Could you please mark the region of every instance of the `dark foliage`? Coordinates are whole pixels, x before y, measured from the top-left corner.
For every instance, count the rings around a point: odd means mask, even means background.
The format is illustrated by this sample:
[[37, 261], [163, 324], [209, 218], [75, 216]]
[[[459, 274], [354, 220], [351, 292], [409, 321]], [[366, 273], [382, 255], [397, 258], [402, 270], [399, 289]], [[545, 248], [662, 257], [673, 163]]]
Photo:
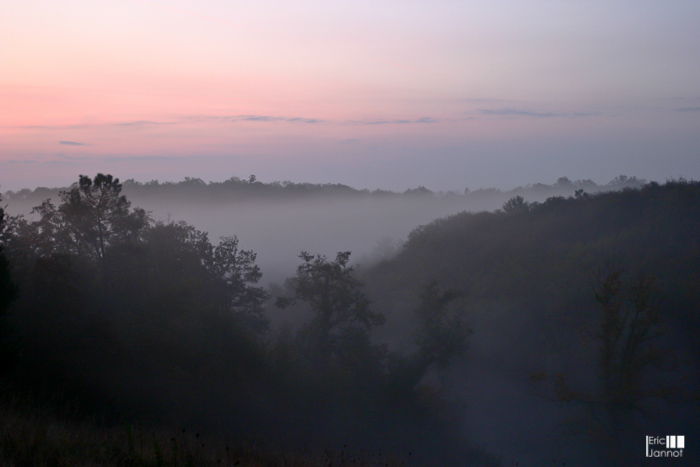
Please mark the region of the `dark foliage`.
[[[11, 304], [16, 300], [18, 291], [16, 286], [12, 279], [10, 264], [4, 252], [4, 243], [0, 240], [0, 378], [11, 363], [11, 353], [8, 348], [9, 329], [6, 319], [6, 313]], [[4, 237], [5, 225], [5, 211], [0, 207], [0, 238]]]
[[[639, 188], [647, 182], [638, 178], [621, 175], [605, 184], [597, 184], [590, 180], [571, 180], [561, 176], [556, 183], [550, 185], [539, 183], [518, 187], [508, 191], [502, 191], [495, 188], [485, 188], [474, 190], [465, 187], [463, 193], [446, 192], [434, 192], [422, 186], [406, 190], [402, 193], [378, 189], [374, 190], [358, 189], [345, 185], [328, 183], [324, 184], [298, 183], [287, 181], [276, 181], [264, 183], [251, 174], [248, 178], [232, 177], [222, 182], [206, 182], [198, 178], [187, 177], [179, 182], [162, 182], [155, 180], [143, 183], [131, 179], [124, 181], [123, 188], [130, 198], [135, 199], [190, 201], [209, 203], [226, 203], [250, 200], [304, 200], [316, 198], [328, 199], [341, 197], [382, 199], [403, 197], [416, 198], [459, 197], [476, 200], [496, 194], [505, 200], [519, 196], [533, 197], [539, 199], [546, 196], [571, 195], [576, 191], [592, 193], [629, 188]], [[38, 203], [48, 198], [57, 196], [62, 189], [41, 187], [34, 190], [24, 189], [17, 192], [6, 192], [6, 198], [11, 202], [16, 201], [33, 200]]]
[[[400, 254], [368, 270], [356, 271], [350, 263], [350, 252], [341, 252], [333, 259], [303, 252], [295, 275], [289, 278], [276, 301], [295, 324], [271, 329], [266, 312], [271, 310], [270, 293], [258, 285], [262, 275], [254, 252], [242, 249], [236, 237], [224, 237], [214, 245], [205, 233], [184, 222], [154, 222], [145, 211], [130, 206], [118, 179], [101, 174], [92, 179], [82, 176], [76, 185], [60, 193], [57, 206], [48, 199], [35, 209], [36, 221], [0, 216], [3, 223], [0, 250], [0, 319], [6, 318], [0, 338], [5, 385], [45, 401], [63, 401], [112, 422], [139, 419], [151, 423], [177, 423], [224, 430], [230, 435], [296, 445], [381, 447], [446, 465], [491, 462], [464, 433], [467, 424], [473, 436], [487, 420], [466, 417], [488, 401], [489, 393], [468, 390], [499, 371], [512, 386], [501, 390], [532, 391], [529, 375], [540, 381], [554, 381], [547, 396], [571, 407], [567, 413], [586, 437], [586, 452], [599, 452], [601, 464], [628, 465], [639, 433], [697, 435], [689, 422], [697, 412], [700, 359], [700, 184], [680, 181], [602, 194], [586, 194], [594, 185], [561, 179], [554, 185], [571, 196], [552, 197], [541, 203], [527, 202], [517, 190], [498, 212], [463, 213], [414, 229]], [[203, 196], [219, 191], [242, 197], [265, 193], [348, 193], [352, 188], [334, 185], [263, 184], [252, 177], [213, 184], [190, 178], [179, 184], [125, 184], [124, 188]], [[526, 427], [544, 417], [533, 397], [511, 407], [502, 424]], [[637, 179], [618, 178], [615, 186], [640, 185]], [[415, 189], [405, 195], [438, 196], [426, 189]], [[588, 281], [603, 264], [608, 266], [604, 275]], [[530, 186], [532, 192], [553, 187]]]
[[[382, 305], [390, 308], [406, 294], [433, 279], [469, 295], [468, 306], [475, 334], [483, 341], [475, 350], [505, 377], [525, 382], [531, 374], [537, 381], [547, 375], [557, 381], [559, 392], [553, 399], [581, 402], [570, 406], [587, 406], [587, 427], [570, 431], [585, 434], [603, 464], [626, 465], [640, 452], [636, 447], [644, 432], [698, 432], [689, 417], [699, 413], [700, 349], [700, 183], [681, 180], [602, 194], [550, 198], [542, 203], [527, 203], [514, 197], [500, 212], [461, 213], [415, 229], [398, 257], [379, 265], [365, 277], [369, 284], [378, 283], [383, 287], [370, 290], [371, 296], [380, 296]], [[595, 294], [590, 287], [590, 277], [601, 268], [614, 272], [595, 282]], [[544, 414], [533, 414], [538, 402], [531, 401], [532, 408], [520, 407], [533, 421]], [[607, 437], [616, 427], [625, 426], [627, 436]], [[591, 425], [593, 418], [608, 421], [605, 429]], [[569, 413], [563, 420], [583, 420], [580, 413]], [[581, 329], [595, 330], [582, 339]], [[628, 271], [629, 280], [622, 280], [622, 269]]]
[[423, 290], [419, 307], [415, 311], [418, 322], [418, 331], [416, 337], [417, 345], [419, 350], [418, 355], [426, 368], [433, 364], [444, 367], [463, 354], [467, 346], [468, 338], [473, 332], [467, 325], [464, 304], [460, 302], [462, 298], [461, 294], [453, 290], [440, 291], [437, 281], [431, 281]]
[[94, 179], [81, 175], [78, 183], [68, 190], [58, 193], [62, 203], [57, 207], [48, 199], [34, 210], [41, 218], [40, 222], [32, 224], [32, 242], [43, 255], [54, 253], [75, 254], [104, 262], [110, 246], [127, 243], [138, 242], [141, 233], [148, 223], [148, 219], [144, 210], [130, 208], [130, 202], [121, 194], [122, 184], [110, 175], [98, 174]]
[[[10, 272], [10, 265], [8, 260], [4, 253], [4, 246], [2, 242], [0, 242], [0, 319], [2, 319], [7, 309], [16, 297], [17, 293], [16, 287], [13, 283]], [[0, 232], [3, 232], [5, 228], [5, 211], [0, 206]]]
[[300, 256], [303, 262], [297, 269], [297, 275], [286, 284], [294, 292], [291, 298], [279, 297], [276, 303], [283, 308], [297, 301], [307, 302], [314, 314], [312, 319], [306, 324], [301, 332], [309, 345], [316, 347], [315, 351], [325, 360], [342, 357], [346, 352], [345, 347], [354, 343], [365, 340], [372, 327], [384, 323], [384, 317], [370, 310], [369, 303], [362, 290], [363, 284], [353, 276], [353, 268], [348, 265], [350, 252], [339, 252], [334, 261], [328, 261], [325, 256], [319, 255], [315, 256], [303, 251]]
[[[7, 382], [18, 391], [29, 392], [43, 401], [64, 401], [87, 413], [98, 414], [114, 421], [122, 419], [202, 425], [238, 436], [273, 439], [279, 443], [310, 443], [320, 447], [352, 443], [379, 448], [408, 449], [421, 437], [420, 448], [412, 448], [415, 456], [453, 455], [466, 449], [456, 435], [457, 418], [447, 423], [439, 399], [425, 397], [425, 390], [417, 386], [433, 361], [445, 363], [463, 342], [448, 342], [448, 349], [427, 350], [452, 321], [443, 321], [433, 313], [427, 320], [424, 354], [405, 357], [388, 353], [386, 346], [373, 341], [372, 332], [385, 318], [373, 310], [353, 267], [349, 265], [350, 252], [340, 252], [334, 260], [302, 252], [297, 274], [288, 281], [289, 297], [278, 301], [311, 310], [311, 318], [296, 332], [271, 333], [264, 310], [269, 293], [257, 285], [262, 275], [253, 252], [240, 248], [237, 237], [223, 237], [217, 245], [210, 242], [207, 234], [184, 222], [154, 222], [144, 210], [133, 208], [121, 192], [122, 185], [110, 175], [98, 174], [93, 180], [82, 175], [77, 185], [60, 193], [58, 206], [47, 200], [35, 209], [38, 220], [11, 219], [6, 236], [21, 293], [10, 309], [11, 334], [5, 349], [12, 362]], [[402, 379], [400, 370], [416, 360], [411, 379]]]

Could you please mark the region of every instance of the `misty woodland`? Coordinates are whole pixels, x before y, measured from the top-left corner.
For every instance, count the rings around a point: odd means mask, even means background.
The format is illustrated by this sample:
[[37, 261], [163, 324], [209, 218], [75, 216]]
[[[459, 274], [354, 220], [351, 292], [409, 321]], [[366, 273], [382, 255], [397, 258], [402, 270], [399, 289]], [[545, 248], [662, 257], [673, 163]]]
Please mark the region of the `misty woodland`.
[[[100, 174], [80, 177], [76, 183], [37, 203], [31, 213], [10, 215], [1, 210], [0, 295], [0, 463], [11, 466], [364, 465], [629, 465], [644, 456], [644, 436], [684, 435], [687, 440], [698, 440], [700, 339], [700, 183], [681, 180], [657, 184], [621, 177], [605, 188], [561, 178], [555, 186], [530, 187], [511, 194], [499, 209], [454, 214], [417, 227], [396, 250], [358, 265], [341, 244], [334, 255], [302, 250], [293, 255], [294, 272], [283, 280], [265, 283], [255, 255], [232, 232], [215, 240], [185, 221], [159, 218], [129, 201], [118, 178]], [[330, 185], [263, 184], [252, 177], [214, 186], [195, 180], [180, 184], [128, 184], [135, 196], [194, 200], [200, 206], [273, 197], [286, 204], [294, 192], [305, 202], [338, 197], [425, 199], [465, 198], [475, 193], [437, 194], [424, 189], [371, 193]], [[6, 206], [47, 192], [6, 193]], [[525, 198], [545, 189], [570, 192], [533, 202]], [[698, 450], [688, 449], [683, 460], [691, 463]]]
[[700, 465], [700, 0], [350, 0], [63, 0], [0, 0], [0, 467], [680, 467]]

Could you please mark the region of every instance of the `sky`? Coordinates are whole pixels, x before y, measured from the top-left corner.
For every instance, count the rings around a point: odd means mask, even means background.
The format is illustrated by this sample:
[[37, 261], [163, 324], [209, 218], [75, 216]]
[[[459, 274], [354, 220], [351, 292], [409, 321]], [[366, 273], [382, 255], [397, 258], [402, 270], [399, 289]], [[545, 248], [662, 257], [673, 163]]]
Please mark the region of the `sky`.
[[536, 182], [554, 182], [560, 176], [603, 183], [621, 174], [659, 181], [674, 178], [700, 179], [700, 1], [646, 0], [428, 0], [280, 1], [186, 0], [3, 0], [0, 4], [0, 190], [69, 185], [82, 174], [110, 173], [122, 179], [178, 181], [187, 176], [215, 182], [255, 174], [258, 180], [348, 184], [358, 188], [402, 190], [422, 185], [435, 190], [509, 188]]

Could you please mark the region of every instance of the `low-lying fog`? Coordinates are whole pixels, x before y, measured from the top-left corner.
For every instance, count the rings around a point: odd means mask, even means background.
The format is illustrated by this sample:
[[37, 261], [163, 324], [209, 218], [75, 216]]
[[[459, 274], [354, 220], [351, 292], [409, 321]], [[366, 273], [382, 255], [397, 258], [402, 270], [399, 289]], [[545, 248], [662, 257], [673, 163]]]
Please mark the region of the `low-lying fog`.
[[301, 251], [333, 257], [338, 251], [351, 251], [353, 262], [364, 264], [390, 256], [399, 247], [414, 228], [438, 218], [466, 210], [494, 209], [501, 206], [500, 199], [491, 199], [481, 203], [468, 203], [459, 198], [408, 197], [397, 199], [331, 199], [297, 200], [286, 202], [267, 201], [263, 202], [250, 201], [216, 206], [156, 203], [145, 200], [135, 203], [152, 212], [156, 219], [183, 220], [208, 233], [215, 244], [220, 236], [237, 235], [241, 248], [256, 251], [257, 261], [263, 273], [263, 283], [278, 282], [293, 274], [300, 261], [298, 256]]
[[[125, 183], [124, 192], [133, 205], [146, 209], [158, 221], [184, 221], [209, 234], [210, 240], [216, 245], [219, 237], [237, 235], [240, 248], [254, 251], [263, 274], [262, 285], [281, 282], [295, 273], [301, 251], [333, 257], [337, 251], [351, 251], [354, 264], [368, 265], [389, 257], [399, 250], [413, 229], [437, 219], [464, 211], [497, 210], [513, 196], [522, 196], [529, 202], [540, 202], [551, 196], [573, 196], [581, 184], [561, 184], [507, 191], [483, 190], [462, 194], [438, 194], [425, 191], [413, 194], [382, 194], [354, 192], [343, 196], [318, 193], [302, 196], [213, 197], [191, 196], [183, 192], [172, 196], [164, 192], [131, 190]], [[559, 429], [560, 421], [569, 415], [570, 410], [536, 394], [528, 383], [538, 358], [546, 353], [539, 346], [545, 338], [537, 337], [548, 329], [533, 329], [528, 305], [486, 299], [472, 308], [469, 324], [476, 331], [469, 339], [469, 352], [441, 384], [446, 393], [458, 400], [467, 402], [464, 409], [467, 414], [464, 429], [469, 439], [488, 452], [493, 453], [506, 465], [529, 462], [535, 466], [565, 454], [594, 462], [583, 441], [570, 439]], [[418, 291], [414, 294], [391, 297], [371, 297], [373, 306], [387, 317], [387, 325], [376, 330], [375, 337], [395, 350], [410, 342], [406, 337]], [[58, 190], [45, 190], [28, 196], [8, 193], [2, 197], [9, 213], [30, 215], [31, 208], [50, 196], [58, 206]], [[275, 309], [268, 311], [273, 324], [287, 323], [293, 314]], [[589, 193], [622, 187], [611, 185], [586, 187]], [[586, 375], [579, 364], [578, 372]]]
[[[500, 208], [505, 201], [519, 193], [529, 201], [542, 201], [552, 195], [572, 196], [577, 186], [539, 185], [529, 189], [518, 189], [508, 192], [493, 189], [476, 191], [467, 194], [439, 193], [367, 195], [329, 196], [320, 193], [312, 196], [288, 198], [215, 200], [211, 202], [180, 196], [169, 198], [158, 192], [156, 196], [135, 190], [125, 184], [123, 192], [135, 207], [140, 207], [149, 211], [155, 220], [185, 221], [199, 230], [207, 232], [212, 243], [216, 244], [221, 236], [238, 236], [241, 248], [257, 253], [257, 263], [263, 272], [262, 285], [280, 281], [294, 274], [300, 251], [333, 256], [339, 251], [351, 251], [353, 264], [368, 265], [392, 255], [403, 243], [413, 229], [436, 219], [464, 211], [494, 210]], [[58, 190], [47, 190], [42, 194], [38, 190], [26, 198], [8, 193], [2, 198], [8, 213], [29, 215], [30, 211], [45, 198], [50, 198], [59, 205]]]

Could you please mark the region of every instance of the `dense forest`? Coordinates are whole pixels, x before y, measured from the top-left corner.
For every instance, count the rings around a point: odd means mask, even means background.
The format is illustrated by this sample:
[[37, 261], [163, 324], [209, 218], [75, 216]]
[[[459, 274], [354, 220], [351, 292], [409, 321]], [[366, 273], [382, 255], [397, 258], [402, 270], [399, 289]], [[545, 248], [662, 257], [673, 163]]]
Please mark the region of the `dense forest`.
[[[471, 190], [467, 187], [460, 193], [454, 191], [442, 192], [435, 192], [423, 186], [408, 189], [401, 193], [382, 189], [358, 189], [342, 184], [324, 184], [298, 183], [287, 181], [262, 182], [253, 174], [246, 179], [232, 177], [222, 182], [206, 182], [199, 178], [186, 177], [180, 182], [161, 182], [154, 180], [145, 183], [130, 179], [122, 183], [123, 193], [133, 200], [156, 199], [183, 202], [227, 203], [251, 200], [291, 200], [298, 199], [346, 197], [382, 199], [421, 195], [432, 197], [457, 197], [477, 199], [497, 195], [508, 198], [513, 196], [536, 197], [540, 198], [558, 195], [567, 195], [581, 189], [590, 193], [642, 187], [646, 182], [633, 176], [619, 175], [605, 184], [598, 184], [589, 179], [572, 181], [567, 177], [560, 177], [554, 184], [535, 183], [505, 191], [494, 188], [482, 188]], [[65, 188], [38, 187], [33, 190], [27, 189], [8, 191], [4, 194], [6, 200], [14, 204], [28, 202], [37, 204], [48, 198], [56, 198]]]
[[[203, 197], [264, 191], [275, 197], [295, 190], [323, 196], [354, 189], [333, 185], [262, 184], [253, 178], [213, 184], [189, 180], [181, 184], [139, 184], [100, 174], [86, 178], [38, 203], [30, 216], [0, 214], [0, 379], [4, 401], [26, 395], [33, 405], [71, 407], [74, 420], [97, 416], [106, 426], [141, 425], [204, 431], [272, 449], [343, 453], [332, 462], [350, 466], [346, 453], [390, 453], [403, 463], [421, 465], [508, 465], [552, 461], [559, 465], [627, 465], [644, 459], [644, 436], [685, 435], [689, 440], [698, 438], [700, 382], [700, 183], [680, 180], [657, 184], [619, 177], [606, 191], [560, 179], [572, 195], [531, 201], [514, 191], [499, 210], [456, 214], [416, 228], [396, 254], [374, 265], [355, 267], [342, 244], [333, 256], [310, 250], [298, 252], [296, 272], [283, 282], [263, 287], [256, 257], [232, 232], [216, 241], [187, 222], [156, 218], [127, 199], [140, 190], [157, 190], [161, 196], [198, 192]], [[0, 461], [19, 464], [32, 455], [2, 426]], [[183, 458], [165, 460], [155, 436], [152, 457], [129, 458], [122, 465], [185, 465]], [[7, 203], [42, 194], [38, 191], [8, 194]], [[358, 196], [398, 196], [435, 193], [354, 193]], [[698, 455], [688, 448], [686, 462]]]
[[[200, 179], [187, 177], [179, 182], [140, 182], [129, 180], [122, 182], [122, 192], [133, 204], [151, 213], [153, 220], [167, 222], [173, 219], [186, 222], [207, 233], [212, 240], [235, 234], [245, 248], [257, 252], [256, 262], [264, 273], [259, 284], [266, 286], [274, 282], [281, 282], [295, 271], [299, 251], [310, 251], [331, 257], [341, 250], [352, 251], [352, 262], [366, 265], [393, 255], [406, 240], [409, 233], [417, 226], [464, 211], [492, 211], [499, 208], [512, 197], [521, 196], [529, 202], [542, 202], [553, 196], [573, 196], [577, 189], [591, 193], [641, 186], [644, 182], [638, 178], [620, 175], [603, 184], [597, 184], [590, 180], [572, 180], [561, 176], [552, 184], [537, 183], [506, 190], [492, 188], [466, 189], [456, 192], [434, 192], [421, 186], [400, 192], [358, 189], [346, 185], [282, 182], [262, 182], [252, 175], [244, 179], [234, 177], [222, 182], [205, 182]], [[58, 200], [60, 192], [70, 188], [26, 189], [5, 193], [3, 197], [10, 215], [24, 214], [27, 219], [36, 220], [39, 215], [29, 213], [46, 199]]]
[[[552, 197], [541, 203], [530, 203], [516, 196], [496, 212], [460, 213], [414, 229], [400, 254], [366, 273], [371, 297], [386, 310], [398, 310], [407, 307], [413, 290], [434, 281], [467, 297], [469, 323], [474, 329], [461, 378], [452, 390], [470, 402], [473, 428], [482, 446], [514, 446], [517, 439], [529, 439], [531, 446], [513, 448], [513, 455], [540, 449], [581, 462], [581, 457], [571, 453], [578, 441], [581, 452], [596, 453], [589, 461], [613, 465], [629, 465], [641, 455], [639, 440], [652, 433], [699, 433], [700, 353], [700, 183], [679, 181], [662, 184], [650, 183], [641, 188], [591, 195], [579, 190], [571, 197]], [[498, 421], [489, 425], [489, 416]]]

